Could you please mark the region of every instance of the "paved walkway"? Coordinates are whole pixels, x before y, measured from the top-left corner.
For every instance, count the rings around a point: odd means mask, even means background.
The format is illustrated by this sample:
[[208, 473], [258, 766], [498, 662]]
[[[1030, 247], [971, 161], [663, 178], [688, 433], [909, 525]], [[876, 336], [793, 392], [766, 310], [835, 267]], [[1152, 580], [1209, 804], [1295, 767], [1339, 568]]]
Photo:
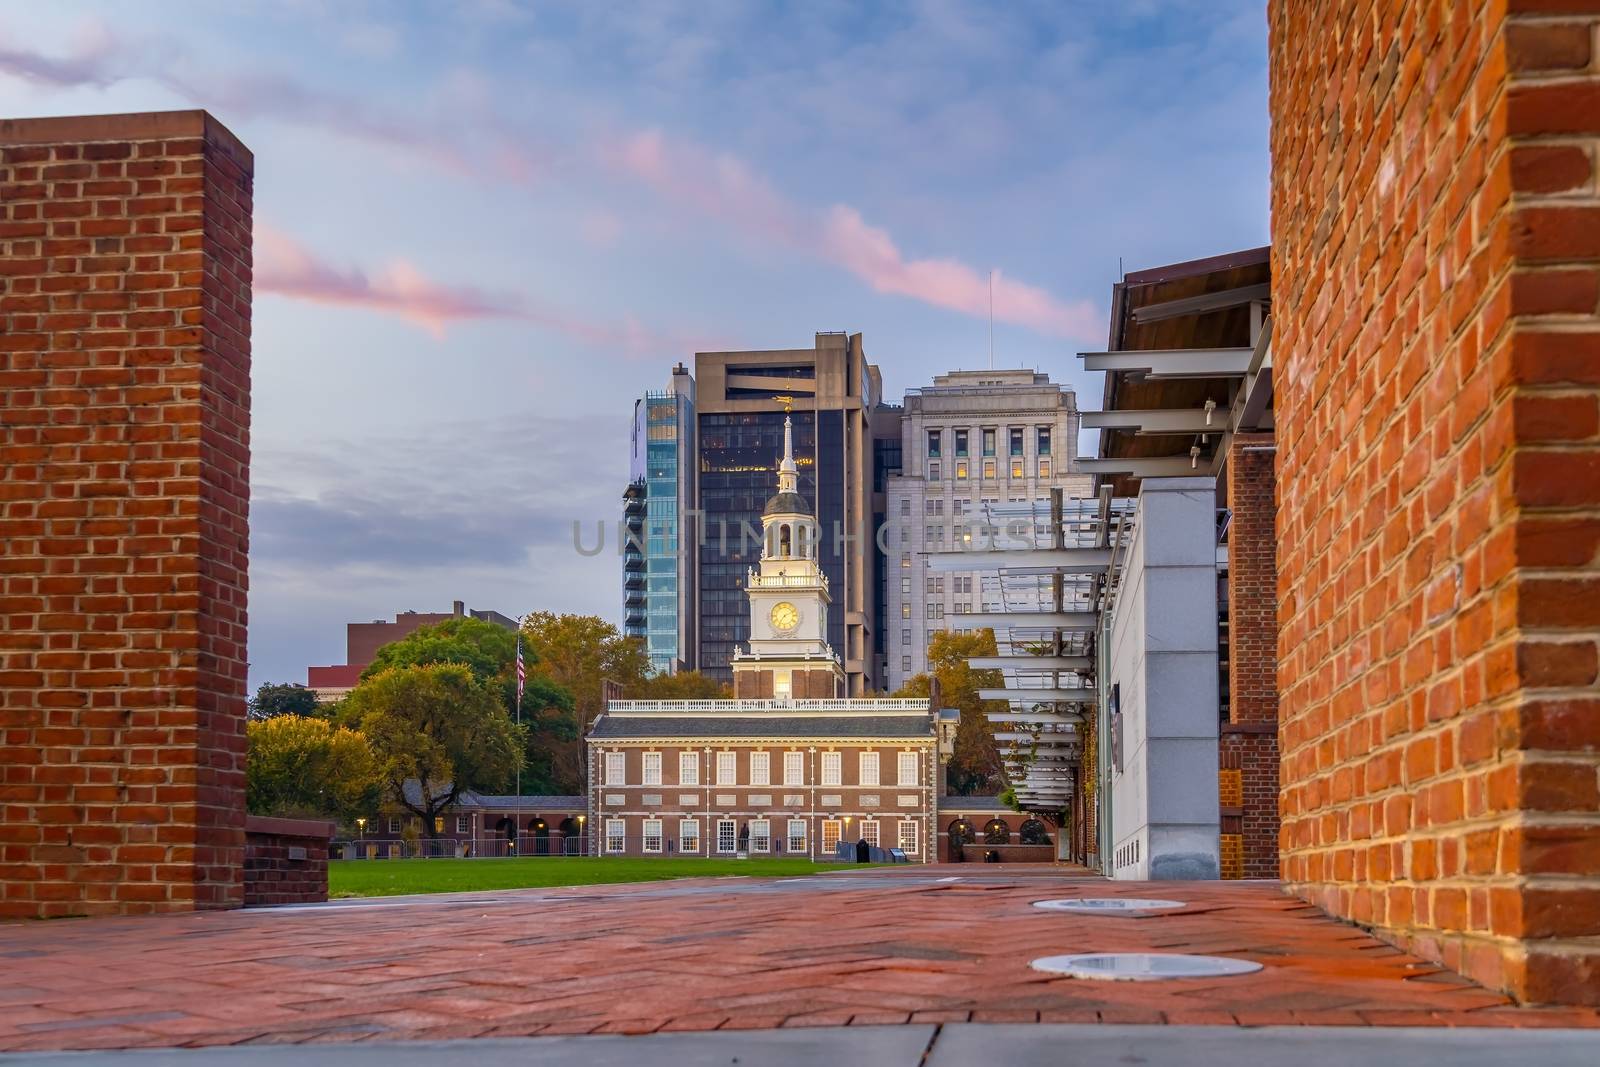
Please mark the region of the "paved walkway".
[[[1114, 883], [1042, 869], [966, 865], [842, 873], [787, 880], [724, 879], [369, 901], [255, 911], [0, 925], [0, 1051], [328, 1041], [338, 1042], [907, 1024], [1032, 1023], [1597, 1027], [1600, 1013], [1584, 1009], [1523, 1009], [1284, 896], [1270, 883]], [[1031, 958], [1071, 952], [1139, 950], [1216, 954], [1259, 960], [1265, 970], [1242, 977], [1140, 983], [1083, 981], [1034, 972]], [[1128, 917], [1052, 913], [1029, 907], [1032, 900], [1075, 895], [1167, 897], [1188, 902], [1184, 910]]]

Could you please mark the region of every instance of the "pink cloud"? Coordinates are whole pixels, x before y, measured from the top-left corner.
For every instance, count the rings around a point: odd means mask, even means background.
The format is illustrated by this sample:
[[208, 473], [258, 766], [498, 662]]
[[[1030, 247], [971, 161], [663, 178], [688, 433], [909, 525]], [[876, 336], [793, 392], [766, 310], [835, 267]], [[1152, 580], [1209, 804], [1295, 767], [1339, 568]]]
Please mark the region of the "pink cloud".
[[462, 322], [499, 319], [523, 322], [575, 338], [592, 345], [639, 357], [678, 354], [708, 345], [708, 337], [663, 334], [645, 327], [630, 313], [617, 322], [602, 322], [537, 303], [526, 296], [491, 292], [470, 286], [444, 284], [430, 279], [406, 259], [396, 259], [372, 275], [359, 269], [334, 266], [285, 233], [260, 223], [256, 224], [254, 281], [256, 289], [289, 298], [334, 306], [353, 307], [394, 316], [425, 329], [436, 338], [443, 339], [451, 325]]
[[357, 269], [339, 269], [319, 259], [310, 250], [282, 232], [258, 224], [255, 234], [255, 286], [260, 290], [315, 303], [358, 307], [398, 316], [442, 338], [450, 324], [459, 321], [492, 318], [521, 318], [525, 313], [511, 301], [470, 287], [448, 286], [431, 281], [406, 260], [396, 260], [372, 277]]
[[[830, 210], [822, 233], [826, 254], [878, 291], [911, 297], [932, 305], [982, 317], [990, 313], [990, 278], [954, 259], [906, 260], [886, 230], [868, 225], [854, 209], [840, 205]], [[1041, 333], [1066, 338], [1092, 338], [1104, 330], [1102, 313], [1090, 301], [1062, 302], [1040, 288], [1010, 279], [995, 271], [992, 284], [993, 313], [996, 320], [1025, 326]]]

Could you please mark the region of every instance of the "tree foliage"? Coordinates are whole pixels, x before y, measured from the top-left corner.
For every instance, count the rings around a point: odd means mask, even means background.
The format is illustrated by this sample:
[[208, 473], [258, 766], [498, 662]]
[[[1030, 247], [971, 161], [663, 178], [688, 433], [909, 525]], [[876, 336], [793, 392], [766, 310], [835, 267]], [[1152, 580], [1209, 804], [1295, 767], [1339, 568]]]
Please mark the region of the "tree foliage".
[[[394, 802], [421, 817], [426, 833], [434, 834], [435, 818], [451, 806], [463, 790], [494, 792], [508, 789], [522, 763], [525, 744], [524, 732], [514, 725], [500, 697], [476, 678], [469, 667], [454, 663], [391, 667], [363, 680], [344, 701], [344, 714], [360, 726], [378, 759], [386, 791]], [[409, 797], [405, 788], [407, 781], [417, 783]]]
[[248, 722], [247, 809], [253, 814], [275, 816], [324, 816], [347, 822], [376, 808], [382, 783], [377, 760], [363, 735], [320, 719], [288, 714], [281, 714]]
[[476, 681], [500, 697], [502, 704], [524, 728], [523, 772], [519, 783], [524, 794], [578, 792], [576, 781], [561, 780], [554, 769], [559, 755], [574, 743], [579, 733], [572, 693], [548, 674], [538, 670], [539, 654], [524, 637], [523, 657], [527, 675], [519, 714], [516, 704], [515, 660], [517, 632], [477, 618], [462, 616], [419, 628], [400, 640], [381, 647], [363, 676], [364, 680], [391, 668], [449, 663], [466, 666]]
[[628, 699], [669, 700], [731, 699], [733, 695], [731, 686], [717, 681], [697, 671], [684, 671], [674, 674], [661, 674], [649, 676], [641, 680], [624, 694]]
[[551, 731], [548, 774], [558, 793], [582, 792], [582, 745], [579, 739], [603, 708], [605, 682], [616, 682], [625, 694], [639, 693], [649, 673], [649, 663], [641, 642], [623, 637], [615, 626], [598, 617], [535, 612], [526, 615], [521, 626], [526, 649], [532, 650], [537, 665], [529, 668], [530, 683], [538, 676], [569, 691], [574, 699], [571, 735], [563, 740]]
[[263, 683], [248, 701], [248, 719], [258, 721], [285, 715], [314, 716], [318, 715], [318, 701], [314, 691], [305, 687], [291, 683]]
[[933, 678], [938, 680], [941, 706], [959, 708], [960, 714], [953, 756], [947, 768], [947, 787], [951, 795], [991, 795], [1004, 786], [1001, 762], [986, 711], [1004, 711], [1005, 701], [982, 701], [978, 694], [979, 689], [1003, 687], [1003, 677], [999, 670], [973, 670], [966, 661], [971, 657], [996, 655], [996, 644], [992, 630], [983, 629], [967, 633], [941, 631], [933, 633], [928, 650], [930, 673], [913, 676], [894, 696], [921, 697], [930, 696]]

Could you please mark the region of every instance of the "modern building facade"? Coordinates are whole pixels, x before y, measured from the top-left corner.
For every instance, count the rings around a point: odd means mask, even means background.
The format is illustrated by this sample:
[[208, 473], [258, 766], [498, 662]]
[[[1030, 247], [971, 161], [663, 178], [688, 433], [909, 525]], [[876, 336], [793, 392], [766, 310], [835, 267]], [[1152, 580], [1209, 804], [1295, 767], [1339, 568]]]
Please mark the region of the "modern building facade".
[[347, 656], [344, 664], [308, 667], [306, 686], [316, 692], [318, 700], [325, 702], [340, 699], [359, 683], [361, 673], [370, 665], [381, 647], [404, 638], [421, 627], [436, 624], [455, 618], [470, 617], [500, 625], [508, 629], [517, 629], [516, 620], [497, 611], [467, 609], [463, 601], [457, 600], [449, 613], [427, 613], [408, 611], [396, 614], [394, 621], [374, 620], [369, 623], [351, 623], [347, 625]]
[[[955, 371], [936, 377], [932, 386], [910, 391], [905, 398], [895, 472], [890, 472], [885, 458], [884, 574], [887, 685], [891, 692], [927, 668], [927, 646], [934, 631], [963, 627], [962, 615], [996, 609], [1002, 598], [997, 572], [929, 573], [926, 554], [950, 550], [998, 504], [1034, 500], [1060, 488], [1069, 497], [1088, 496], [1093, 480], [1075, 469], [1079, 419], [1074, 391], [1030, 370]], [[1006, 524], [987, 522], [1004, 538]]]
[[860, 695], [883, 687], [872, 650], [877, 591], [871, 503], [873, 456], [870, 416], [880, 403], [881, 381], [877, 368], [866, 361], [861, 334], [818, 333], [811, 349], [696, 353], [696, 510], [698, 533], [693, 539], [697, 631], [692, 666], [715, 679], [731, 683], [734, 652], [751, 637], [744, 580], [759, 557], [762, 506], [771, 494], [774, 458], [781, 454], [786, 414], [790, 408], [798, 491], [812, 505], [818, 525], [817, 562], [828, 583], [832, 600], [825, 638], [840, 656], [849, 695]]
[[666, 390], [650, 391], [635, 402], [629, 484], [624, 493], [623, 557], [624, 563], [625, 634], [643, 639], [653, 671], [673, 674], [693, 662], [697, 630], [694, 592], [693, 547], [696, 525], [691, 521], [696, 481], [695, 381], [685, 365], [675, 365]]

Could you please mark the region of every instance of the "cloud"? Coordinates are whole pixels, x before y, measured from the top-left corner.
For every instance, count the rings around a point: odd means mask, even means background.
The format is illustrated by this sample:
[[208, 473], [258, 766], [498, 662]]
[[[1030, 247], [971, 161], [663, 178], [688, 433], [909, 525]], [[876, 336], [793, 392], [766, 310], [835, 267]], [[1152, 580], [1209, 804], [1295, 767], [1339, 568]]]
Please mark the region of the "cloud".
[[[876, 290], [977, 317], [991, 313], [989, 276], [954, 258], [907, 260], [887, 230], [867, 224], [857, 210], [841, 203], [818, 215], [782, 196], [766, 179], [738, 158], [681, 140], [670, 140], [657, 129], [619, 139], [603, 155], [613, 164], [675, 202], [728, 221], [744, 231], [791, 246], [850, 272]], [[997, 321], [1023, 326], [1050, 336], [1091, 341], [1104, 331], [1104, 313], [1091, 301], [1064, 302], [1038, 287], [1013, 280], [994, 272], [992, 313]]]
[[[596, 140], [585, 154], [608, 170], [644, 184], [669, 201], [725, 223], [741, 233], [836, 265], [880, 291], [979, 318], [990, 313], [987, 273], [953, 258], [906, 260], [888, 231], [867, 224], [856, 209], [842, 203], [821, 211], [798, 204], [778, 190], [772, 181], [738, 156], [651, 129]], [[491, 175], [523, 186], [545, 178], [552, 159], [569, 155], [501, 122], [487, 107], [454, 107], [452, 122], [437, 126], [412, 113], [402, 117], [377, 112], [359, 100], [308, 88], [285, 77], [245, 73], [192, 75], [176, 60], [143, 75], [202, 105], [236, 114], [263, 115], [318, 126], [348, 136], [407, 149], [454, 173]], [[392, 310], [440, 336], [449, 322], [471, 318], [508, 317], [529, 319], [588, 340], [649, 347], [632, 321], [618, 330], [539, 310], [508, 308], [474, 289], [440, 287], [400, 262], [372, 280], [351, 271], [306, 278], [307, 262], [288, 256], [299, 269], [278, 276], [279, 291], [309, 299]], [[993, 311], [996, 319], [1055, 337], [1092, 341], [1103, 329], [1103, 317], [1090, 302], [1064, 302], [1038, 287], [1004, 278], [996, 272]], [[136, 58], [134, 49], [101, 32], [63, 61], [21, 49], [0, 50], [0, 70], [59, 86], [90, 84], [102, 87], [130, 76], [117, 65]], [[488, 85], [447, 85], [454, 96], [493, 97]]]
[[255, 288], [284, 297], [335, 306], [352, 307], [393, 315], [423, 328], [437, 339], [443, 339], [451, 325], [462, 322], [497, 319], [523, 322], [605, 348], [640, 357], [691, 351], [711, 340], [710, 335], [676, 335], [657, 332], [642, 325], [631, 313], [623, 315], [620, 322], [603, 322], [538, 303], [526, 295], [491, 292], [470, 286], [446, 284], [432, 280], [407, 259], [395, 259], [371, 275], [361, 269], [336, 267], [287, 234], [258, 222], [255, 229]]
[[1075, 339], [1091, 339], [1103, 330], [1104, 315], [1091, 301], [1061, 302], [1042, 289], [1006, 278], [996, 270], [991, 280], [964, 263], [951, 259], [905, 260], [887, 231], [866, 224], [855, 210], [841, 205], [830, 210], [824, 229], [824, 247], [827, 254], [878, 291], [909, 296], [929, 304], [977, 316], [987, 315], [991, 307], [996, 320], [1025, 326], [1044, 334]]
[[395, 260], [372, 278], [357, 269], [339, 269], [322, 260], [293, 238], [268, 226], [257, 224], [255, 231], [256, 258], [254, 280], [256, 288], [292, 298], [326, 304], [358, 307], [391, 314], [423, 327], [440, 339], [450, 324], [464, 320], [525, 317], [525, 312], [509, 297], [492, 295], [470, 287], [444, 285], [431, 281], [406, 260]]

